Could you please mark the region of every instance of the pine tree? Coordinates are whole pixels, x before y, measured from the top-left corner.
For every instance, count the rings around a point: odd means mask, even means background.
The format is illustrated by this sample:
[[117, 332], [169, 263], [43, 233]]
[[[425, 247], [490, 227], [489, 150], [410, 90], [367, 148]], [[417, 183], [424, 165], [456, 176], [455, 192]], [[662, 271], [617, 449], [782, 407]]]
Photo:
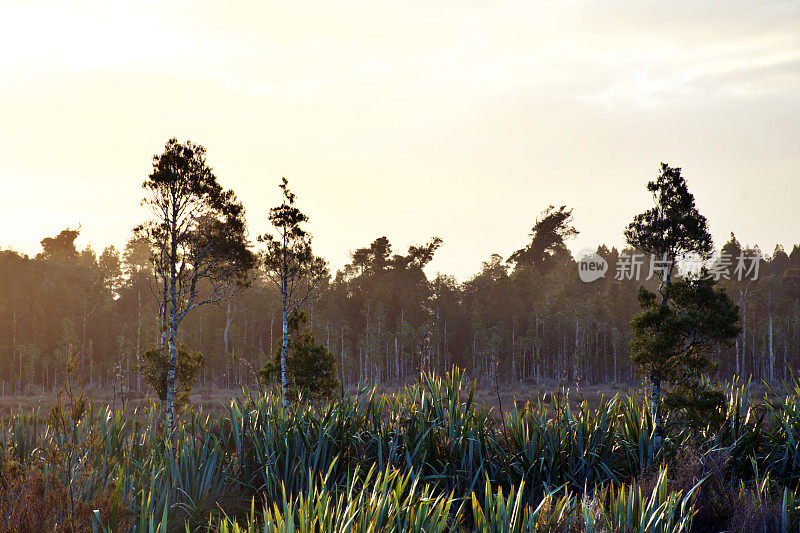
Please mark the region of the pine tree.
[[[723, 294], [701, 280], [687, 281], [674, 288], [672, 279], [677, 260], [689, 254], [695, 254], [706, 260], [714, 249], [706, 218], [696, 209], [694, 197], [689, 191], [680, 169], [661, 163], [660, 174], [646, 185], [652, 194], [655, 206], [636, 216], [625, 231], [627, 242], [636, 249], [650, 255], [653, 260], [660, 261], [663, 268], [658, 269], [660, 302], [655, 294], [643, 288], [639, 291], [639, 302], [643, 312], [632, 321], [635, 338], [632, 348], [632, 357], [635, 363], [648, 374], [652, 389], [652, 414], [656, 427], [656, 448], [663, 437], [663, 424], [661, 410], [663, 381], [676, 382], [689, 373], [693, 376], [705, 375], [709, 370], [706, 350], [695, 346], [690, 342], [692, 330], [697, 325], [688, 320], [686, 313], [693, 308], [717, 307], [726, 310], [725, 318], [732, 316], [726, 302], [721, 300]], [[725, 322], [716, 323], [712, 317], [705, 317], [705, 322], [715, 323], [721, 328], [718, 332], [706, 331], [710, 338], [717, 340], [724, 338], [730, 330]], [[670, 307], [670, 300], [673, 296], [681, 300]], [[738, 321], [738, 309], [734, 307], [735, 315]]]

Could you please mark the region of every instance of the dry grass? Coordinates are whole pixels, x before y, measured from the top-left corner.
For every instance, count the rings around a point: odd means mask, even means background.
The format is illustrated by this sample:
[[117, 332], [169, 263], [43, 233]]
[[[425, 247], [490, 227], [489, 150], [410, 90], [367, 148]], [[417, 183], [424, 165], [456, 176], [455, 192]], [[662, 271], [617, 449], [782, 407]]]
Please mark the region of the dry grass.
[[[539, 401], [548, 402], [555, 398], [562, 402], [567, 400], [573, 408], [585, 401], [593, 408], [617, 394], [623, 398], [631, 396], [640, 397], [648, 392], [643, 384], [638, 386], [624, 383], [611, 383], [587, 386], [574, 383], [569, 383], [563, 386], [556, 382], [547, 382], [534, 385], [528, 385], [523, 383], [509, 384], [500, 384], [499, 395], [493, 386], [480, 383], [476, 390], [476, 403], [492, 410], [496, 415], [501, 409], [506, 412], [513, 410], [515, 404], [519, 410], [528, 402], [535, 403]], [[195, 408], [216, 411], [227, 406], [231, 400], [245, 397], [242, 388], [231, 389], [197, 385], [191, 395], [191, 405]], [[40, 393], [42, 394], [8, 395], [0, 398], [0, 417], [8, 416], [12, 412], [29, 412], [38, 408], [45, 412], [56, 403], [57, 398], [55, 393]], [[95, 388], [86, 388], [85, 393], [97, 407], [108, 406], [118, 408], [122, 407], [122, 401], [118, 394], [115, 398], [114, 391]], [[129, 391], [125, 400], [125, 411], [130, 412], [142, 403], [157, 402], [157, 398], [150, 392]], [[403, 387], [395, 386], [377, 386], [378, 392], [390, 396], [400, 393]], [[766, 390], [762, 383], [754, 383], [751, 387], [752, 398], [759, 399]]]
[[[58, 401], [57, 393], [49, 393], [22, 395], [7, 395], [0, 398], [0, 418], [4, 418], [13, 413], [23, 413], [38, 410], [43, 413], [47, 413]], [[244, 394], [241, 389], [207, 389], [199, 388], [191, 395], [191, 404], [193, 408], [203, 408], [203, 410], [216, 410], [226, 408], [232, 399], [243, 398]], [[94, 388], [87, 388], [84, 392], [98, 410], [107, 406], [119, 410], [123, 407], [123, 402], [119, 395], [115, 396], [113, 391]], [[132, 390], [127, 396], [124, 403], [125, 412], [130, 414], [141, 405], [146, 405], [152, 402], [158, 403], [157, 397], [151, 392], [140, 393]]]
[[[48, 465], [48, 469], [27, 467], [23, 467], [9, 457], [4, 458], [0, 467], [0, 531], [17, 533], [64, 532], [91, 532], [91, 518], [94, 510], [99, 510], [103, 516], [111, 515], [115, 485], [111, 483], [101, 491], [89, 502], [83, 502], [71, 496], [66, 480], [70, 478], [65, 458], [60, 451], [53, 447], [44, 451], [44, 456], [40, 460]], [[126, 508], [117, 509], [118, 523], [124, 525], [131, 523], [131, 517]]]

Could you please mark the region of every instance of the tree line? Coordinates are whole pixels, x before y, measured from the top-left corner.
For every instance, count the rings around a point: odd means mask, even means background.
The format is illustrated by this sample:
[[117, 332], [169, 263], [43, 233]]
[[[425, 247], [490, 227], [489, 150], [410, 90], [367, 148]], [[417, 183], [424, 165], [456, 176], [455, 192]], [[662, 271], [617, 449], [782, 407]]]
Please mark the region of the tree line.
[[[644, 307], [640, 288], [664, 292], [664, 279], [617, 279], [614, 275], [626, 255], [647, 250], [653, 239], [626, 231], [629, 247], [622, 249], [600, 245], [595, 252], [609, 265], [606, 275], [588, 284], [578, 277], [578, 262], [565, 245], [577, 232], [568, 206], [550, 206], [536, 218], [529, 237], [520, 236], [521, 248], [507, 257], [492, 253], [473, 277], [461, 283], [447, 274], [427, 275], [425, 269], [444, 242], [425, 236], [406, 250], [396, 250], [386, 235], [353, 250], [349, 263], [333, 273], [312, 253], [310, 235], [302, 227], [309, 219], [298, 207], [285, 179], [281, 184], [283, 203], [268, 214], [275, 231], [250, 243], [242, 205], [232, 191], [223, 189], [207, 164], [202, 146], [170, 140], [154, 161], [153, 170], [144, 183], [144, 202], [153, 217], [137, 226], [123, 250], [76, 248], [80, 229], [66, 229], [41, 241], [41, 252], [32, 257], [9, 249], [0, 251], [0, 371], [3, 395], [56, 390], [65, 378], [64, 359], [73, 359], [86, 385], [128, 391], [143, 390], [141, 358], [149, 350], [162, 350], [172, 363], [172, 382], [179, 349], [204, 354], [198, 380], [209, 387], [241, 387], [278, 354], [283, 366], [282, 384], [287, 386], [286, 370], [291, 312], [302, 309], [306, 331], [333, 356], [336, 377], [341, 383], [401, 384], [425, 371], [444, 371], [457, 364], [479, 381], [566, 384], [629, 383], [654, 376], [638, 373], [631, 358], [632, 320]], [[718, 284], [738, 307], [737, 329], [709, 355], [723, 378], [738, 374], [772, 382], [784, 379], [800, 353], [800, 244], [787, 253], [780, 245], [763, 257], [757, 279], [738, 279], [725, 264]], [[761, 254], [757, 246], [744, 246], [732, 235], [719, 251], [731, 257]], [[707, 257], [712, 245], [704, 227], [692, 246], [670, 252], [699, 252]], [[664, 165], [657, 180], [674, 175], [676, 170]], [[677, 269], [670, 281], [684, 279]]]

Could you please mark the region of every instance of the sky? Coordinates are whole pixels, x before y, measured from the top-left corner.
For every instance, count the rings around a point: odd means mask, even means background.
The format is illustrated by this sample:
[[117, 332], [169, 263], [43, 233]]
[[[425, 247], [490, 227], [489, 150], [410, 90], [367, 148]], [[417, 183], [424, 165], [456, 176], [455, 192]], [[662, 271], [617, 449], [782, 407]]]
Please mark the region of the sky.
[[574, 252], [604, 244], [622, 246], [622, 231], [635, 214], [653, 205], [644, 184], [655, 176], [662, 161], [681, 168], [719, 248], [733, 230], [739, 239], [770, 253], [777, 243], [790, 248], [800, 237], [800, 1], [630, 1], [250, 2], [90, 1], [52, 2], [3, 0], [0, 13], [0, 245], [35, 255], [42, 238], [80, 225], [79, 247], [123, 246], [134, 227], [149, 215], [139, 204], [152, 159], [171, 137], [201, 143], [222, 186], [233, 189], [246, 207], [251, 238], [270, 230], [265, 213], [280, 200], [278, 184], [285, 175], [309, 219], [316, 252], [328, 259], [333, 270], [347, 263], [350, 252], [385, 234], [398, 252], [439, 235], [445, 242], [428, 269], [468, 279], [493, 252], [506, 256], [525, 245], [537, 215], [550, 204], [570, 206], [580, 235], [568, 244]]

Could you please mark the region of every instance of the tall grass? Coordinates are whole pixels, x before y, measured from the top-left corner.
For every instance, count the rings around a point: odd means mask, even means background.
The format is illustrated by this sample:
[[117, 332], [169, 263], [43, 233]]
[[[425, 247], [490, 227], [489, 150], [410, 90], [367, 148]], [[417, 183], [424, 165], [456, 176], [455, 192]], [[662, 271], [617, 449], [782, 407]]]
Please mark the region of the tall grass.
[[[708, 427], [700, 436], [672, 431], [651, 465], [653, 426], [648, 405], [631, 398], [612, 397], [595, 407], [552, 399], [505, 412], [502, 430], [494, 415], [475, 401], [475, 388], [456, 370], [443, 377], [428, 375], [390, 398], [368, 389], [358, 390], [324, 406], [296, 405], [286, 414], [278, 394], [244, 398], [217, 412], [187, 411], [171, 435], [164, 435], [156, 408], [150, 407], [126, 418], [120, 413], [90, 408], [68, 433], [55, 430], [42, 413], [16, 413], [0, 424], [0, 505], [13, 511], [22, 496], [25, 504], [55, 507], [39, 513], [54, 527], [65, 522], [68, 513], [59, 507], [58, 491], [68, 487], [78, 499], [78, 528], [102, 531], [157, 531], [210, 528], [217, 531], [443, 531], [447, 530], [480, 531], [687, 531], [703, 490], [668, 477], [671, 453], [699, 440], [702, 453], [724, 454], [731, 489], [747, 492], [753, 502], [774, 501], [788, 524], [796, 524], [798, 505], [795, 492], [800, 474], [800, 381], [794, 374], [787, 393], [752, 401], [747, 383], [730, 387], [722, 427]], [[20, 488], [32, 485], [38, 475], [38, 492]], [[67, 452], [72, 462], [69, 469], [62, 467]], [[17, 515], [8, 512], [7, 529]]]

